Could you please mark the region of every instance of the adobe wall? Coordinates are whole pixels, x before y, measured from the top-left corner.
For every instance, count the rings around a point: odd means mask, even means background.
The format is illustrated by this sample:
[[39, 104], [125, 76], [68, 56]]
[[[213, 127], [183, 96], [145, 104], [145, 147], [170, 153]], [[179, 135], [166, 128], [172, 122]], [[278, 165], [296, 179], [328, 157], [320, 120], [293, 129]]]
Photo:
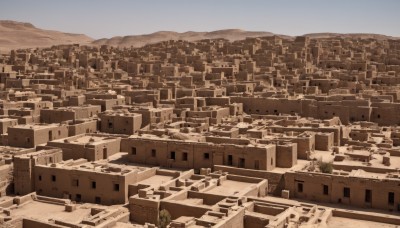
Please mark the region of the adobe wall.
[[160, 201], [158, 200], [152, 200], [141, 198], [140, 198], [136, 196], [129, 198], [129, 202], [130, 220], [137, 223], [142, 224], [148, 223], [157, 224], [158, 219], [159, 217], [160, 205]]
[[362, 220], [374, 222], [391, 224], [396, 225], [400, 225], [400, 217], [393, 215], [395, 216], [385, 216], [375, 215], [371, 213], [365, 213], [356, 211], [339, 209], [334, 209], [332, 212], [333, 217], [338, 217]]
[[138, 131], [141, 128], [142, 124], [142, 116], [141, 114], [137, 114], [129, 116], [120, 116], [118, 114], [114, 115], [100, 115], [101, 121], [101, 131], [103, 132], [115, 134], [126, 134], [131, 135]]
[[246, 213], [243, 218], [244, 223], [244, 227], [249, 228], [265, 228], [269, 223], [269, 219], [262, 217], [257, 216], [251, 213]]
[[[65, 142], [48, 142], [46, 146], [50, 146], [60, 148], [63, 150], [63, 160], [75, 159], [74, 160], [82, 158], [88, 159], [90, 161], [97, 161], [95, 160], [105, 159], [114, 154], [120, 152], [121, 138], [114, 138], [110, 140], [105, 140], [95, 144], [96, 145], [84, 145]], [[67, 140], [72, 140], [75, 138], [70, 138]], [[76, 138], [82, 137], [78, 135]]]
[[[285, 174], [285, 189], [289, 190], [291, 197], [310, 200], [319, 202], [340, 203], [365, 208], [373, 208], [387, 210], [397, 210], [397, 205], [400, 204], [400, 191], [397, 186], [399, 183], [398, 179], [389, 181], [364, 178], [323, 174], [300, 172], [289, 172]], [[388, 204], [388, 192], [394, 192], [394, 201], [393, 205]], [[371, 202], [366, 202], [366, 189], [371, 190]], [[344, 197], [344, 187], [350, 188], [350, 197]], [[302, 183], [303, 187], [303, 191], [299, 193], [298, 183]], [[324, 194], [323, 185], [328, 186], [328, 194]]]
[[332, 132], [330, 133], [316, 133], [315, 136], [315, 150], [329, 151], [333, 146], [334, 142], [334, 133]]
[[219, 228], [244, 228], [244, 222], [245, 210], [244, 208], [240, 208], [236, 211], [232, 211], [229, 215], [228, 213], [228, 217], [223, 220], [215, 225], [214, 227]]
[[40, 221], [33, 219], [27, 218], [23, 218], [23, 222], [22, 228], [65, 228], [65, 226], [55, 224], [51, 224], [46, 222]]
[[40, 112], [40, 121], [43, 123], [59, 123], [63, 121], [73, 120], [77, 119], [76, 117], [76, 113], [72, 110], [67, 110], [49, 109], [41, 109]]
[[244, 169], [226, 166], [216, 165], [214, 167], [214, 171], [218, 171], [227, 172], [230, 174], [238, 175], [243, 176], [260, 178], [268, 180], [268, 194], [279, 195], [279, 197], [284, 186], [284, 182], [282, 183], [284, 179], [283, 174], [266, 171], [260, 170], [256, 170]]
[[276, 147], [276, 165], [277, 167], [286, 168], [290, 168], [295, 165], [297, 164], [297, 144], [295, 143], [286, 143], [288, 144], [281, 145], [277, 144]]
[[[101, 204], [107, 205], [116, 204], [122, 204], [127, 202], [128, 184], [127, 178], [131, 179], [136, 177], [137, 173], [133, 172], [126, 174], [123, 176], [104, 173], [99, 173], [88, 170], [73, 170], [73, 172], [69, 169], [48, 167], [46, 166], [35, 166], [35, 189], [37, 194], [51, 197], [60, 198], [68, 197], [77, 202], [77, 194], [81, 194], [81, 201], [86, 202], [95, 203], [95, 197], [101, 197]], [[115, 191], [114, 184], [119, 184], [119, 191]], [[96, 182], [96, 188], [92, 188], [92, 181]], [[55, 181], [53, 181], [52, 176], [55, 176]], [[76, 180], [78, 180], [78, 186], [76, 186]]]
[[212, 210], [212, 208], [208, 206], [198, 205], [181, 204], [181, 203], [173, 201], [166, 200], [162, 200], [160, 206], [160, 210], [166, 209], [170, 214], [172, 219], [176, 219], [182, 216], [189, 216], [197, 218], [199, 218], [203, 215], [208, 211]]
[[48, 142], [49, 141], [55, 140], [68, 137], [68, 129], [66, 125], [58, 125], [60, 126], [55, 126], [50, 129], [39, 129], [34, 131], [34, 139], [35, 145], [43, 144]]
[[97, 132], [98, 128], [97, 127], [97, 120], [87, 120], [85, 121], [80, 123], [76, 123], [68, 125], [68, 137], [73, 136], [88, 133], [93, 133]]
[[31, 129], [11, 128], [9, 128], [8, 133], [8, 144], [9, 146], [27, 148], [31, 148], [35, 147], [34, 134], [35, 134], [33, 130]]
[[[121, 151], [128, 152], [130, 161], [146, 164], [157, 165], [172, 168], [183, 168], [187, 169], [196, 168], [207, 168], [217, 164], [222, 165], [242, 166], [249, 169], [271, 170], [275, 168], [276, 162], [276, 154], [275, 145], [268, 145], [264, 147], [245, 146], [241, 146], [226, 144], [222, 145], [188, 142], [183, 142], [171, 140], [163, 140], [135, 138], [128, 138], [121, 141]], [[173, 159], [173, 152], [174, 152], [175, 159]]]

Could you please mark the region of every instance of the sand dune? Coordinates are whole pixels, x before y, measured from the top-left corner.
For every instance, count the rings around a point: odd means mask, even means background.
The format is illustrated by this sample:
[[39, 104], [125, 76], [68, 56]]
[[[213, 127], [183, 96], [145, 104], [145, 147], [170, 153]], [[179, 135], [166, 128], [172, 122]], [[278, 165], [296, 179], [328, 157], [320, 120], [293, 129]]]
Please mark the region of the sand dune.
[[87, 36], [82, 34], [78, 34], [66, 33], [56, 31], [40, 29], [29, 23], [18, 22], [5, 20], [0, 20], [0, 50], [7, 50], [21, 48], [46, 47], [59, 44], [69, 44], [76, 43], [87, 44], [93, 41], [93, 39]]

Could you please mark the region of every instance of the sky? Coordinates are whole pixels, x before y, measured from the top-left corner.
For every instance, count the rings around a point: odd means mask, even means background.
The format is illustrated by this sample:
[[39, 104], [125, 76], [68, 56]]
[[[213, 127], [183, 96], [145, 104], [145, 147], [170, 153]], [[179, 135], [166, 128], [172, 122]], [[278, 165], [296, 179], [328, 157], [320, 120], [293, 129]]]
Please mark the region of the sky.
[[223, 29], [240, 29], [252, 31], [266, 31], [278, 34], [293, 35], [302, 35], [308, 33], [325, 32], [348, 33], [375, 33], [400, 37], [400, 0], [260, 0], [105, 0], [0, 0], [0, 20], [12, 20], [31, 23], [39, 28], [75, 33], [82, 33], [96, 39], [118, 36], [145, 34], [161, 31], [174, 31], [178, 32], [193, 31], [211, 31]]

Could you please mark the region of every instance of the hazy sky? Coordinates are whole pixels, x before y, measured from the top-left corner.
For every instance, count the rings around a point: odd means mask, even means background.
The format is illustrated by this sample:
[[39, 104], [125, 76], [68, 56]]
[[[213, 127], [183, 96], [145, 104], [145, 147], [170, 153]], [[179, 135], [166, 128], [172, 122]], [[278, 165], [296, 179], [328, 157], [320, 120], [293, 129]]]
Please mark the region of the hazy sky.
[[62, 0], [0, 0], [0, 19], [29, 22], [40, 28], [56, 30], [74, 33], [83, 33], [95, 38], [151, 33], [156, 31], [167, 30], [180, 32], [191, 31], [209, 31], [221, 29], [236, 28], [255, 31], [269, 31], [274, 33], [292, 35], [299, 35], [316, 32], [367, 33], [377, 33], [395, 36], [400, 36], [400, 0], [261, 0]]

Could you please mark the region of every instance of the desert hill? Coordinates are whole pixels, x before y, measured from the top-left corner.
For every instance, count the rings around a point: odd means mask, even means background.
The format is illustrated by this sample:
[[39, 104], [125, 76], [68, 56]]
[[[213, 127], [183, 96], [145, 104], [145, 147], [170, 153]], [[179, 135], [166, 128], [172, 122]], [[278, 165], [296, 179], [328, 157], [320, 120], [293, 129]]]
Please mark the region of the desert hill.
[[67, 44], [78, 43], [85, 44], [89, 43], [93, 41], [93, 39], [85, 35], [81, 34], [64, 33], [59, 31], [45, 30], [38, 28], [31, 24], [27, 23], [5, 20], [0, 20], [0, 50], [7, 50], [20, 48], [41, 47], [46, 47], [59, 44]]
[[[140, 47], [149, 44], [167, 40], [181, 40], [194, 41], [204, 39], [209, 39], [224, 38], [232, 41], [245, 39], [247, 37], [261, 37], [277, 35], [284, 38], [294, 38], [290, 36], [281, 35], [263, 31], [248, 31], [237, 29], [227, 29], [208, 32], [198, 32], [190, 31], [181, 33], [170, 31], [161, 31], [149, 34], [140, 35], [118, 36], [95, 40], [83, 34], [75, 34], [49, 30], [40, 29], [29, 23], [19, 22], [7, 20], [0, 20], [0, 50], [7, 51], [13, 49], [24, 48], [47, 47], [60, 44], [76, 44], [74, 43], [93, 45], [107, 45], [123, 47]], [[400, 39], [399, 37], [395, 37], [377, 34], [357, 33], [352, 34], [330, 33], [311, 33], [304, 35], [313, 38], [332, 38], [336, 37], [349, 38], [358, 38], [365, 39], [372, 38], [381, 40], [384, 39]]]

